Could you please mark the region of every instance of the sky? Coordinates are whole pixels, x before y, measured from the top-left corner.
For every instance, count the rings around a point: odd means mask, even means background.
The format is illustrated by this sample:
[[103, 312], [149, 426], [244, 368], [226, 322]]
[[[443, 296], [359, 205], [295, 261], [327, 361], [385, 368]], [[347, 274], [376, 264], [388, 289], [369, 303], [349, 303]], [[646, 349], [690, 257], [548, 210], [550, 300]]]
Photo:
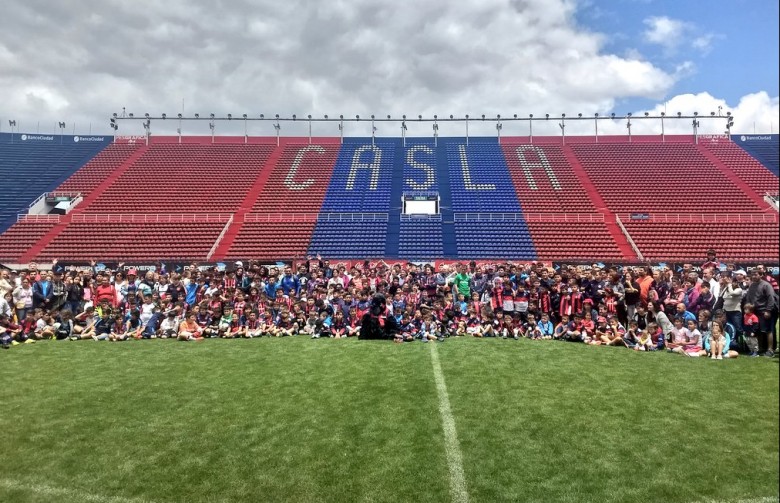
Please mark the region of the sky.
[[[57, 122], [65, 121], [67, 134], [112, 134], [108, 119], [112, 113], [208, 115], [291, 116], [402, 117], [437, 116], [506, 117], [550, 114], [553, 120], [534, 123], [534, 135], [560, 135], [557, 117], [615, 113], [619, 120], [599, 122], [600, 134], [626, 134], [626, 114], [665, 113], [734, 114], [733, 134], [779, 132], [778, 0], [680, 1], [630, 0], [395, 0], [331, 0], [323, 3], [300, 0], [165, 0], [56, 2], [49, 0], [0, 0], [0, 131], [9, 132], [8, 119], [16, 120], [20, 132], [58, 133]], [[659, 134], [659, 121], [633, 119], [633, 134]], [[699, 134], [723, 134], [725, 119], [700, 120]], [[495, 135], [495, 120], [471, 121], [471, 135]], [[566, 134], [593, 134], [593, 121], [567, 121]], [[692, 134], [691, 120], [666, 121], [666, 133]], [[244, 134], [243, 121], [218, 122], [216, 134]], [[254, 121], [247, 126], [250, 135], [275, 135], [272, 123]], [[152, 122], [152, 134], [174, 134], [178, 122], [171, 120]], [[528, 135], [528, 123], [502, 123], [502, 135]], [[141, 121], [123, 121], [117, 135], [142, 135]], [[301, 122], [282, 124], [282, 135], [306, 135], [308, 124]], [[314, 136], [338, 136], [336, 123], [314, 123]], [[377, 124], [378, 136], [400, 136], [399, 123]], [[441, 136], [463, 136], [463, 123], [441, 124]], [[408, 135], [431, 136], [430, 123], [410, 123]], [[369, 135], [367, 122], [345, 125], [345, 135]], [[209, 134], [204, 121], [184, 124], [184, 134]]]

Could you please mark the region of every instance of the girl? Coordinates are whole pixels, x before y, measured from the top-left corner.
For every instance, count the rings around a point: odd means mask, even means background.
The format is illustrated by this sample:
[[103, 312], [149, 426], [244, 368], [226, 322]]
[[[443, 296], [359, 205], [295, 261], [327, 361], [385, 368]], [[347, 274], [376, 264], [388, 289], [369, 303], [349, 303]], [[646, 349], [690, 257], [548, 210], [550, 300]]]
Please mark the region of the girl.
[[337, 309], [336, 313], [334, 315], [333, 321], [330, 328], [331, 337], [338, 339], [346, 336], [346, 329], [347, 331], [346, 323], [344, 319], [343, 311], [341, 309]]
[[16, 319], [20, 322], [25, 319], [27, 311], [31, 310], [33, 305], [32, 298], [33, 300], [33, 293], [29, 278], [25, 277], [22, 281], [20, 286], [16, 287], [13, 291], [12, 295], [16, 313]]
[[613, 346], [618, 345], [627, 346], [623, 339], [626, 332], [625, 328], [621, 325], [619, 323], [616, 317], [612, 317], [609, 321], [609, 325], [605, 333], [601, 339], [604, 344]]
[[541, 335], [541, 338], [548, 340], [553, 338], [554, 330], [553, 323], [549, 320], [549, 316], [546, 312], [542, 312], [540, 321], [537, 323], [537, 327]]
[[701, 334], [696, 327], [696, 321], [692, 320], [688, 320], [686, 330], [682, 333], [687, 340], [687, 343], [681, 346], [673, 348], [673, 352], [693, 357], [696, 356], [700, 356], [700, 352], [702, 351], [701, 342]]

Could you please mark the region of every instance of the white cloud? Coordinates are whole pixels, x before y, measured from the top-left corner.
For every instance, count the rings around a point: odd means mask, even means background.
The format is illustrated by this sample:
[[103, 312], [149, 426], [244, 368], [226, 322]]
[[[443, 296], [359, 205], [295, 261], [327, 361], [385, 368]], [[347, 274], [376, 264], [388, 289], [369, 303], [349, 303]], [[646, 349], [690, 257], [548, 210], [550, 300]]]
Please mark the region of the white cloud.
[[643, 33], [645, 40], [651, 43], [660, 45], [669, 50], [674, 49], [683, 41], [684, 33], [688, 28], [689, 24], [682, 21], [670, 18], [666, 16], [652, 16], [643, 21], [648, 28]]
[[689, 46], [702, 55], [706, 55], [711, 51], [714, 41], [721, 37], [713, 33], [706, 33], [702, 34], [694, 23], [684, 21], [663, 16], [652, 16], [642, 20], [647, 27], [643, 33], [644, 40], [649, 43], [661, 46], [664, 50], [667, 56], [674, 55], [682, 47]]
[[[662, 102], [676, 83], [696, 70], [694, 62], [684, 61], [671, 70], [661, 69], [631, 48], [617, 55], [605, 50], [605, 36], [585, 30], [573, 20], [577, 4], [572, 0], [487, 0], [469, 3], [432, 0], [427, 2], [337, 1], [327, 3], [233, 0], [230, 10], [212, 2], [153, 2], [143, 9], [119, 0], [108, 0], [86, 6], [38, 0], [9, 3], [0, 19], [0, 117], [16, 118], [22, 130], [38, 121], [52, 128], [60, 119], [76, 126], [76, 133], [110, 133], [107, 117], [126, 106], [128, 112], [175, 115], [185, 103], [185, 113], [292, 115], [401, 116], [520, 114], [603, 113], [615, 109], [615, 105], [637, 97]], [[739, 102], [735, 130], [757, 122], [757, 130], [768, 130], [772, 110], [777, 117], [777, 99], [759, 92]], [[662, 17], [648, 24], [648, 36], [659, 44], [684, 43], [693, 33], [683, 21]], [[670, 105], [704, 110], [717, 100], [704, 93], [671, 98]], [[242, 121], [219, 123], [219, 134], [243, 134]], [[472, 122], [472, 134], [496, 134], [494, 122]], [[170, 120], [153, 124], [156, 134], [173, 134], [178, 124]], [[250, 135], [274, 135], [271, 124], [249, 124]], [[314, 124], [314, 134], [338, 136], [335, 124]], [[283, 134], [306, 134], [307, 123], [285, 124]], [[409, 134], [431, 135], [430, 124], [410, 123]], [[378, 123], [379, 135], [400, 135], [397, 124]], [[141, 124], [122, 123], [119, 134], [141, 134]], [[555, 121], [539, 125], [539, 134], [560, 134]], [[207, 124], [185, 125], [187, 134], [208, 134]], [[463, 135], [463, 125], [442, 126], [441, 135]], [[367, 134], [368, 125], [346, 125], [346, 134]], [[518, 125], [505, 124], [505, 134], [525, 134]], [[602, 128], [625, 134], [625, 124], [617, 122]], [[576, 135], [578, 124], [571, 124], [566, 131]], [[707, 45], [703, 37], [697, 48], [703, 51]], [[590, 132], [582, 123], [582, 134]]]

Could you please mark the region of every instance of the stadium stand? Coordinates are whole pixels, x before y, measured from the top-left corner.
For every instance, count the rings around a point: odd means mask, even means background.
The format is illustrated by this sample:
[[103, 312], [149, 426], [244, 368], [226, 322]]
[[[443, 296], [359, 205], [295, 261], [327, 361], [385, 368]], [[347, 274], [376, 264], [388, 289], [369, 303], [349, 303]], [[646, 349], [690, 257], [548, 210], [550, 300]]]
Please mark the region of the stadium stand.
[[51, 191], [110, 143], [112, 137], [87, 137], [0, 133], [0, 179], [4, 181], [3, 191], [14, 196], [0, 198], [0, 230], [4, 230], [16, 222], [17, 214], [26, 211], [28, 206], [42, 194]]
[[760, 162], [771, 172], [777, 177], [780, 176], [780, 135], [772, 134], [774, 135], [732, 135], [731, 140], [749, 154]]
[[658, 214], [644, 215], [640, 218], [634, 218], [630, 215], [620, 215], [621, 220], [646, 260], [657, 261], [665, 260], [694, 261], [701, 260], [702, 250], [711, 248], [717, 250], [719, 259], [729, 261], [767, 261], [776, 262], [780, 255], [778, 225], [778, 214]]
[[[777, 260], [777, 209], [768, 202], [777, 198], [777, 177], [763, 163], [777, 162], [777, 142], [747, 138], [743, 145], [719, 136], [698, 141], [683, 136], [664, 143], [648, 138], [593, 141], [578, 139], [564, 143], [554, 138], [497, 138], [425, 138], [362, 138], [321, 138], [312, 143], [300, 138], [284, 138], [278, 147], [274, 138], [223, 138], [213, 143], [210, 137], [153, 138], [151, 144], [118, 142], [106, 146], [99, 141], [35, 141], [10, 145], [10, 134], [0, 135], [0, 166], [11, 185], [32, 184], [31, 199], [56, 188], [59, 193], [80, 194], [84, 198], [65, 215], [30, 214], [20, 218], [0, 238], [0, 262], [19, 263], [57, 259], [69, 261], [110, 260], [290, 260], [318, 254], [335, 259], [399, 258], [420, 261], [445, 258], [602, 261], [691, 260], [711, 246], [726, 260]], [[401, 194], [408, 192], [436, 194], [440, 200], [439, 215], [402, 215]], [[749, 154], [753, 148], [763, 156], [761, 162]], [[41, 183], [30, 181], [41, 173]]]

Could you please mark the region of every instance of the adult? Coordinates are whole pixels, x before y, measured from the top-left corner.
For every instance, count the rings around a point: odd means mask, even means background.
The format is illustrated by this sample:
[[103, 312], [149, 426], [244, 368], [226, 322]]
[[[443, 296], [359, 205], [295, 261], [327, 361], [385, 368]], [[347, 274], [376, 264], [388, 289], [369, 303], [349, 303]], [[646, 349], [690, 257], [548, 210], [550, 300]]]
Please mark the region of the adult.
[[742, 332], [742, 313], [741, 302], [743, 295], [743, 291], [738, 282], [735, 283], [734, 279], [728, 275], [722, 275], [720, 281], [720, 298], [723, 302], [721, 307], [717, 302], [716, 306], [723, 310], [725, 314], [727, 322], [734, 327], [737, 334]]
[[361, 318], [361, 328], [359, 338], [364, 340], [373, 339], [391, 339], [399, 332], [399, 328], [395, 318], [388, 309], [386, 297], [380, 294], [376, 294], [372, 299], [369, 311]]
[[624, 276], [623, 286], [624, 288], [624, 302], [625, 304], [627, 321], [633, 320], [636, 312], [636, 308], [639, 303], [641, 298], [640, 287], [639, 283], [635, 280], [632, 271], [627, 271]]
[[456, 267], [457, 273], [454, 278], [453, 282], [458, 294], [463, 294], [466, 299], [470, 298], [470, 283], [471, 279], [464, 265], [459, 263]]
[[770, 357], [774, 357], [774, 328], [777, 321], [778, 305], [778, 301], [777, 296], [771, 284], [764, 279], [762, 272], [758, 269], [754, 269], [751, 273], [751, 283], [745, 296], [745, 303], [754, 305], [754, 311], [759, 320], [759, 327], [756, 335], [759, 336], [759, 341], [765, 338], [767, 343], [765, 356]]
[[21, 282], [21, 285], [16, 288], [12, 293], [14, 305], [16, 311], [17, 319], [20, 322], [25, 319], [26, 312], [33, 308], [33, 291], [29, 277], [24, 277]]
[[648, 307], [648, 311], [655, 319], [656, 324], [660, 327], [665, 337], [665, 340], [670, 340], [670, 333], [674, 330], [674, 326], [664, 311], [661, 303], [656, 301], [649, 304]]
[[0, 298], [4, 297], [6, 293], [12, 293], [16, 285], [12, 284], [10, 272], [11, 271], [4, 269], [0, 271]]
[[644, 267], [640, 267], [638, 270], [638, 274], [637, 283], [639, 284], [640, 296], [640, 301], [643, 305], [647, 305], [649, 297], [649, 293], [654, 282], [654, 280], [652, 276], [648, 274], [648, 269]]
[[41, 308], [47, 310], [51, 308], [53, 298], [52, 277], [49, 273], [45, 275], [42, 275], [41, 279], [37, 281], [32, 285], [33, 293], [33, 308]]

